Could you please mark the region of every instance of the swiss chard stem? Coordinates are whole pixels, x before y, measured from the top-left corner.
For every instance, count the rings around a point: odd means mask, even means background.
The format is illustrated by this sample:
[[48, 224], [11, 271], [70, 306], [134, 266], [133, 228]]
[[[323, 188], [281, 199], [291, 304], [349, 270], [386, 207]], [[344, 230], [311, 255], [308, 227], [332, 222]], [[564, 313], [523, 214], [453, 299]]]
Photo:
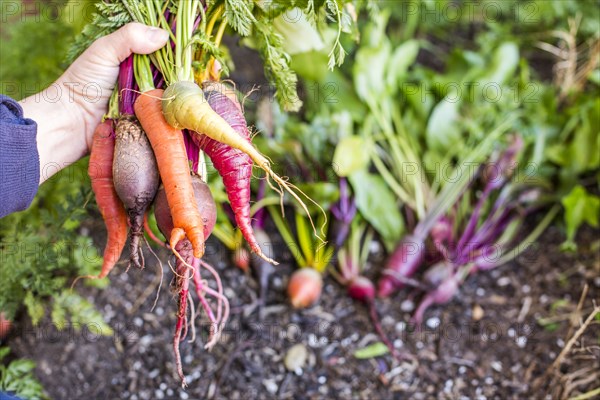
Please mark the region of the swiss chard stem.
[[[428, 212], [427, 216], [419, 222], [414, 232], [414, 236], [424, 241], [431, 229], [438, 220], [459, 198], [474, 177], [463, 171], [459, 173], [460, 177], [458, 181], [454, 183], [448, 184], [440, 191], [433, 205]], [[475, 147], [463, 161], [461, 165], [468, 167], [476, 163], [481, 162], [481, 158], [485, 156], [494, 142], [506, 129], [510, 127], [517, 115], [513, 115], [486, 136], [477, 147]]]

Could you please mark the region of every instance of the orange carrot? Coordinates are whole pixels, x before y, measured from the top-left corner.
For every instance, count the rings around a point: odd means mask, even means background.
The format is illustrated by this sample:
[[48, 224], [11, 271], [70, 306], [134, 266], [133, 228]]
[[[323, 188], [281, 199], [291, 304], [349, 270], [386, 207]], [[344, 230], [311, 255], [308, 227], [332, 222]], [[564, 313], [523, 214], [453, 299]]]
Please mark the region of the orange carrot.
[[186, 237], [192, 244], [195, 257], [201, 258], [204, 252], [204, 226], [202, 218], [195, 201], [187, 155], [181, 130], [171, 127], [166, 121], [163, 115], [161, 101], [163, 90], [159, 89], [153, 89], [139, 96], [134, 105], [135, 112], [150, 141], [156, 157], [161, 178], [167, 194], [167, 201], [173, 217], [174, 227], [171, 233], [169, 242], [171, 249], [175, 250], [177, 243]]
[[112, 171], [113, 157], [115, 142], [113, 131], [112, 120], [107, 120], [97, 126], [94, 133], [88, 171], [98, 207], [105, 222], [108, 234], [106, 246], [104, 252], [102, 269], [97, 278], [103, 278], [107, 276], [119, 259], [127, 239], [127, 214], [114, 188]]

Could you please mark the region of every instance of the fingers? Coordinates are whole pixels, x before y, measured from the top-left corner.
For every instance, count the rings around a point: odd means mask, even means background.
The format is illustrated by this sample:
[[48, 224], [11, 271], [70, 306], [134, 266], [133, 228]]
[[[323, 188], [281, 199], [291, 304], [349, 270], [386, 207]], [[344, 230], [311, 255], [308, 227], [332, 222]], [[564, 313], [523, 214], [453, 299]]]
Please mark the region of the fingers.
[[169, 33], [165, 30], [155, 27], [151, 27], [138, 23], [129, 23], [111, 34], [99, 39], [91, 46], [89, 50], [97, 53], [109, 65], [117, 66], [130, 55], [133, 53], [144, 54], [149, 54], [159, 49], [165, 45], [169, 37]]

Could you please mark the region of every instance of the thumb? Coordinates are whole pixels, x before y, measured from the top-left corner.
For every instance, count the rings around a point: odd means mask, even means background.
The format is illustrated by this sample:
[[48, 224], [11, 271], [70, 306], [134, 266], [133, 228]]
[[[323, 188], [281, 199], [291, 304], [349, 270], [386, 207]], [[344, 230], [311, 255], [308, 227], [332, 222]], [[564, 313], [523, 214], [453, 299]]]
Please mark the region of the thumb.
[[97, 40], [91, 47], [106, 62], [112, 65], [117, 66], [129, 56], [133, 53], [144, 54], [149, 54], [159, 49], [165, 45], [169, 37], [169, 32], [159, 28], [147, 26], [139, 23], [129, 23], [118, 30], [108, 35]]

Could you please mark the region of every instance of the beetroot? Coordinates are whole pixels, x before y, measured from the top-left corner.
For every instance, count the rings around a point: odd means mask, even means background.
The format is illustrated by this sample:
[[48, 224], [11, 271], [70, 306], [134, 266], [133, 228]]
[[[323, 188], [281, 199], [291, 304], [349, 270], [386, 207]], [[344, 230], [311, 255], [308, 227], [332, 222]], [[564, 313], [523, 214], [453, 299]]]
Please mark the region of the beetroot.
[[349, 283], [347, 290], [349, 296], [354, 299], [361, 302], [365, 303], [369, 303], [374, 301], [375, 295], [375, 287], [371, 280], [363, 276], [358, 276]]
[[378, 288], [378, 295], [381, 297], [387, 297], [394, 291], [402, 287], [406, 284], [405, 278], [411, 278], [422, 264], [425, 257], [425, 242], [420, 236], [414, 235], [407, 235], [387, 261], [386, 266], [379, 281]]
[[123, 115], [117, 123], [115, 131], [115, 144], [113, 166], [113, 178], [115, 190], [123, 203], [128, 215], [130, 227], [130, 264], [140, 268], [144, 267], [140, 262], [140, 246], [139, 241], [143, 234], [143, 221], [145, 212], [155, 197], [159, 184], [159, 174], [155, 157], [150, 142], [134, 115]]
[[[217, 213], [216, 206], [208, 185], [196, 176], [192, 176], [192, 183], [196, 202], [204, 223], [204, 235], [205, 241], [210, 235], [216, 222]], [[155, 205], [155, 214], [158, 227], [168, 241], [170, 238], [170, 234], [173, 229], [173, 224], [170, 210], [167, 201], [167, 197], [162, 184], [156, 196]]]

